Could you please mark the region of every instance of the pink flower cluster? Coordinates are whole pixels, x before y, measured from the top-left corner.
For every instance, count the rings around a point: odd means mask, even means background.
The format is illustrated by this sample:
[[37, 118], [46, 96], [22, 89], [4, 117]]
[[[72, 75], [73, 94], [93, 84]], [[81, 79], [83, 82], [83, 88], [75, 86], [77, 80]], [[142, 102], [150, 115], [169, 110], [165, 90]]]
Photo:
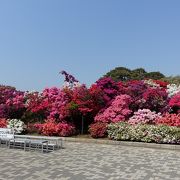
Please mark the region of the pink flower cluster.
[[133, 124], [154, 124], [156, 123], [156, 119], [160, 118], [161, 117], [161, 113], [152, 112], [151, 110], [147, 109], [140, 109], [136, 112], [135, 112], [133, 116], [129, 119], [128, 123]]
[[112, 102], [111, 106], [106, 109], [105, 109], [103, 113], [99, 113], [95, 118], [95, 121], [98, 122], [103, 122], [107, 123], [114, 122], [125, 121], [127, 118], [132, 112], [129, 108], [130, 105], [132, 101], [130, 96], [126, 95], [120, 95], [115, 98], [116, 99]]
[[44, 98], [44, 103], [48, 105], [48, 108], [49, 114], [47, 118], [50, 119], [61, 121], [65, 119], [69, 115], [68, 111], [66, 107], [68, 102], [69, 102], [69, 98], [68, 97], [64, 91], [55, 87], [51, 88], [46, 88], [43, 92], [42, 94]]

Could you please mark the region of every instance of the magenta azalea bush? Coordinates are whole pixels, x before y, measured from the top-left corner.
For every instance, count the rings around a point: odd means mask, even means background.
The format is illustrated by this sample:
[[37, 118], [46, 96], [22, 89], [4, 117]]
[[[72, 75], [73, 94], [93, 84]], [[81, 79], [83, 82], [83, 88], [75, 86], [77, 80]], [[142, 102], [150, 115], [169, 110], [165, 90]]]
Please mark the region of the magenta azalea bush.
[[160, 118], [161, 118], [161, 113], [157, 113], [152, 111], [148, 109], [140, 109], [136, 112], [134, 112], [134, 114], [128, 121], [128, 123], [133, 124], [131, 125], [136, 124], [155, 124], [157, 119]]

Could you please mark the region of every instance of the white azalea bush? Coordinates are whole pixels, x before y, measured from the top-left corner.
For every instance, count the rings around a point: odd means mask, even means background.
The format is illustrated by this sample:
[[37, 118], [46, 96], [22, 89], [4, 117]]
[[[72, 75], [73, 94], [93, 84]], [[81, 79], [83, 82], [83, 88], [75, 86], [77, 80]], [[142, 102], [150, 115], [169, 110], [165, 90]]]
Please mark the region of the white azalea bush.
[[167, 92], [169, 97], [171, 97], [180, 92], [180, 85], [173, 84], [169, 84], [168, 86], [167, 84]]
[[160, 88], [160, 85], [156, 83], [151, 79], [147, 79], [149, 80], [144, 80], [145, 85], [146, 84], [152, 88]]
[[21, 134], [23, 131], [25, 126], [24, 122], [18, 119], [12, 119], [8, 120], [7, 128], [11, 128], [14, 129], [14, 133], [17, 134]]
[[171, 126], [161, 125], [149, 125], [145, 124], [131, 125], [125, 122], [122, 122], [118, 123], [112, 123], [108, 125], [108, 136], [110, 139], [119, 141], [122, 140], [145, 142], [164, 143], [176, 144], [180, 144], [180, 128]]

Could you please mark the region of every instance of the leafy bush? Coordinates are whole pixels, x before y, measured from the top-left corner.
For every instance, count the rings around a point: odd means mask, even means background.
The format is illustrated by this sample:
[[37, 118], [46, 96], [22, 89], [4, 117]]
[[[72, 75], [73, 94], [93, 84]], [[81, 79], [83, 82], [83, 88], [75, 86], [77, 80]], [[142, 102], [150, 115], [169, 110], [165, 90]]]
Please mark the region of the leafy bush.
[[102, 138], [107, 136], [107, 125], [109, 124], [101, 122], [96, 122], [98, 123], [91, 124], [89, 128], [89, 130], [91, 137], [96, 138]]
[[180, 128], [162, 125], [141, 125], [143, 124], [135, 125], [131, 125], [127, 123], [123, 122], [119, 122], [121, 123], [109, 124], [108, 127], [108, 136], [110, 139], [117, 140], [124, 140], [133, 141], [146, 142], [165, 143], [173, 143], [180, 144]]
[[139, 109], [138, 111], [134, 113], [134, 115], [130, 118], [128, 122], [131, 124], [155, 124], [156, 120], [156, 119], [161, 117], [161, 113], [152, 112], [151, 110], [147, 109]]

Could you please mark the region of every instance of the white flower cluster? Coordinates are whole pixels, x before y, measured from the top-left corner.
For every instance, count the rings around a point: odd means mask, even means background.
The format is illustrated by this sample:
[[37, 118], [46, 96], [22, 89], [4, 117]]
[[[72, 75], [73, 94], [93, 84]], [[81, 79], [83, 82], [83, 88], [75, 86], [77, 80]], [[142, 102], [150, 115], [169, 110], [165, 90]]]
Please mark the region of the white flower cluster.
[[8, 123], [7, 128], [12, 128], [13, 129], [15, 134], [19, 134], [22, 133], [23, 129], [24, 131], [24, 122], [20, 121], [22, 120], [16, 119], [11, 119], [7, 121], [9, 122]]
[[63, 87], [63, 89], [69, 88], [67, 89], [73, 89], [77, 87], [80, 87], [82, 85], [78, 82], [74, 82], [72, 83], [66, 82], [64, 82]]
[[169, 97], [171, 97], [176, 94], [180, 92], [180, 85], [173, 84], [169, 84], [168, 86], [167, 84], [167, 92]]
[[151, 79], [147, 79], [149, 80], [144, 80], [144, 83], [148, 85], [153, 88], [160, 88], [160, 85], [156, 83]]

